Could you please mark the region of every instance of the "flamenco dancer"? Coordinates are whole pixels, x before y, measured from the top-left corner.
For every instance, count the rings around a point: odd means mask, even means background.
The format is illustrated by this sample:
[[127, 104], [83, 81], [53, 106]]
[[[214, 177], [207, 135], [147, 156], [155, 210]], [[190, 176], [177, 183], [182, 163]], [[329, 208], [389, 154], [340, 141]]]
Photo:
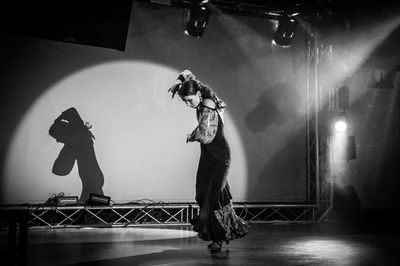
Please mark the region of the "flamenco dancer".
[[226, 105], [209, 87], [201, 83], [190, 70], [185, 70], [179, 74], [175, 83], [169, 90], [172, 94], [173, 99], [176, 92], [187, 106], [196, 110], [198, 125], [191, 134], [188, 134], [186, 142], [200, 142], [201, 154], [196, 177], [196, 194], [195, 199], [200, 209], [199, 216], [190, 221], [193, 226], [193, 230], [197, 232], [199, 237], [206, 241], [213, 241], [208, 246], [211, 252], [220, 252], [224, 241], [228, 244], [230, 240], [245, 236], [248, 232], [248, 225], [239, 217], [234, 213], [232, 202], [232, 197], [227, 180], [231, 160], [230, 157], [230, 148], [227, 140], [224, 135], [224, 127], [223, 112]]

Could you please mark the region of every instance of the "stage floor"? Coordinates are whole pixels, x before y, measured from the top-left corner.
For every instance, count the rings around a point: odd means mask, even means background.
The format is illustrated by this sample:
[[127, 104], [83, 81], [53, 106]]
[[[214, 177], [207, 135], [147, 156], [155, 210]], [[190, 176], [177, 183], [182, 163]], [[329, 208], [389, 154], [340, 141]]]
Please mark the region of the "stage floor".
[[[220, 253], [210, 254], [206, 247], [207, 242], [201, 241], [189, 226], [155, 226], [119, 228], [29, 229], [28, 237], [27, 265], [55, 266], [60, 265], [126, 266], [141, 265], [275, 265], [398, 265], [400, 261], [400, 233], [372, 227], [367, 229], [363, 227], [324, 222], [320, 224], [252, 224], [248, 235], [244, 238], [235, 240], [224, 246]], [[1, 257], [4, 258], [7, 247], [7, 231], [0, 231], [0, 243]]]

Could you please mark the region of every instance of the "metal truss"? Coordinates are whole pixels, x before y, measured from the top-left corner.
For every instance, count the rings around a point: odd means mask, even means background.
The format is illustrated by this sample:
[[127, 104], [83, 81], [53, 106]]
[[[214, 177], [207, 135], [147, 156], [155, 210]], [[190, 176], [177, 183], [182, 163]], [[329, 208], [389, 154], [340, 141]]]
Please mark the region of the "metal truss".
[[307, 202], [318, 205], [316, 213], [316, 220], [321, 221], [331, 209], [333, 202], [333, 190], [332, 183], [329, 177], [329, 154], [327, 154], [329, 138], [325, 131], [321, 129], [320, 116], [322, 112], [321, 93], [321, 86], [318, 79], [319, 73], [319, 65], [327, 51], [328, 47], [324, 47], [319, 45], [317, 30], [319, 15], [316, 13], [314, 25], [308, 29], [307, 36], [307, 48], [306, 73], [307, 77], [306, 81], [307, 93]]
[[295, 204], [267, 205], [259, 205], [251, 204], [247, 205], [243, 205], [238, 205], [234, 206], [236, 214], [245, 220], [251, 223], [258, 223], [281, 222], [306, 223], [315, 221], [315, 215], [318, 205], [300, 205]]
[[[89, 226], [104, 227], [119, 227], [139, 225], [170, 224], [189, 224], [191, 219], [199, 214], [199, 208], [197, 204], [193, 203], [166, 203], [164, 204], [148, 204], [126, 205], [96, 206], [37, 206], [30, 206], [30, 217], [28, 223], [28, 227], [43, 227], [52, 228], [75, 227]], [[301, 223], [308, 223], [315, 222], [318, 205], [284, 204], [258, 204], [234, 203], [234, 209], [237, 215], [249, 223], [268, 223], [272, 222]]]

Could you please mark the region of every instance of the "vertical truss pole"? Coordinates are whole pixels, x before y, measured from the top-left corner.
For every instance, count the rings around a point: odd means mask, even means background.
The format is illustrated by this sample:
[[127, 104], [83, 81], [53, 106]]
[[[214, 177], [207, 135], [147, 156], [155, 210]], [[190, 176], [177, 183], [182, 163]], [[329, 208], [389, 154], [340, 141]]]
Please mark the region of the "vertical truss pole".
[[320, 97], [318, 79], [318, 69], [319, 53], [316, 29], [309, 27], [307, 34], [307, 49], [306, 72], [306, 79], [307, 117], [306, 121], [307, 139], [306, 143], [307, 149], [307, 201], [319, 203], [320, 193], [320, 167], [319, 148], [320, 150], [319, 141], [319, 118], [318, 116], [320, 107], [319, 103]]
[[310, 76], [311, 54], [311, 29], [308, 29], [306, 36], [306, 153], [307, 157], [306, 166], [306, 181], [307, 189], [306, 194], [307, 202], [311, 202], [312, 194], [313, 193], [311, 185], [313, 184], [312, 179], [312, 162], [311, 157], [312, 141], [310, 133], [310, 124], [311, 120], [310, 107]]
[[[317, 29], [315, 29], [314, 38], [314, 95], [314, 113], [315, 119], [314, 123], [315, 151], [315, 175], [316, 185], [315, 183], [316, 189], [316, 200], [318, 204], [320, 200], [320, 172], [319, 143], [319, 108], [320, 96], [318, 80], [318, 73], [319, 55], [318, 40]], [[317, 22], [318, 20], [318, 13], [317, 15]]]
[[318, 152], [317, 147], [317, 141], [318, 127], [316, 121], [316, 114], [317, 107], [316, 103], [317, 99], [316, 90], [316, 68], [317, 66], [315, 57], [317, 50], [315, 42], [315, 36], [311, 28], [307, 31], [307, 47], [306, 76], [307, 110], [307, 120], [306, 118], [307, 135], [307, 202], [317, 202], [319, 192], [318, 191], [318, 172], [317, 156]]
[[[316, 203], [318, 206], [318, 213], [316, 219], [321, 222], [332, 208], [333, 202], [333, 185], [328, 168], [330, 167], [331, 154], [328, 155], [331, 144], [331, 139], [327, 136], [325, 131], [320, 131], [320, 113], [322, 110], [321, 88], [319, 78], [319, 65], [326, 51], [319, 48], [323, 48], [319, 43], [317, 32], [319, 16], [318, 12], [315, 16], [314, 25], [311, 25], [307, 35], [307, 115], [307, 175], [308, 193], [307, 198], [309, 203]], [[329, 106], [334, 106], [330, 101]]]

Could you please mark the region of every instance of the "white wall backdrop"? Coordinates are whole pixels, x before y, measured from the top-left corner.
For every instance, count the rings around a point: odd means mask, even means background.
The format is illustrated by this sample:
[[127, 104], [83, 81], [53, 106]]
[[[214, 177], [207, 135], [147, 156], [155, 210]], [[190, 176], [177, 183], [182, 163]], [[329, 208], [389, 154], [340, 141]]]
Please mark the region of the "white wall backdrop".
[[284, 49], [270, 45], [275, 24], [265, 19], [226, 15], [214, 10], [204, 35], [200, 40], [183, 34], [183, 8], [155, 7], [148, 4], [134, 2], [125, 51], [26, 37], [1, 35], [1, 74], [3, 129], [0, 133], [1, 141], [1, 203], [43, 202], [53, 194], [80, 195], [82, 186], [76, 163], [70, 174], [61, 177], [51, 173], [52, 166], [63, 146], [48, 134], [49, 127], [62, 111], [74, 106], [84, 121], [90, 122], [93, 126], [95, 156], [104, 177], [103, 193], [117, 202], [127, 202], [145, 198], [152, 200], [177, 201], [193, 201], [196, 171], [200, 152], [198, 143], [185, 144], [186, 136], [196, 124], [195, 112], [176, 99], [172, 99], [167, 90], [180, 71], [187, 68], [192, 70], [198, 78], [209, 85], [228, 105], [226, 113], [226, 134], [232, 148], [232, 162], [229, 179], [234, 201], [302, 202], [306, 199], [305, 160], [305, 127], [306, 123], [305, 86], [305, 43], [300, 32], [291, 48]]

